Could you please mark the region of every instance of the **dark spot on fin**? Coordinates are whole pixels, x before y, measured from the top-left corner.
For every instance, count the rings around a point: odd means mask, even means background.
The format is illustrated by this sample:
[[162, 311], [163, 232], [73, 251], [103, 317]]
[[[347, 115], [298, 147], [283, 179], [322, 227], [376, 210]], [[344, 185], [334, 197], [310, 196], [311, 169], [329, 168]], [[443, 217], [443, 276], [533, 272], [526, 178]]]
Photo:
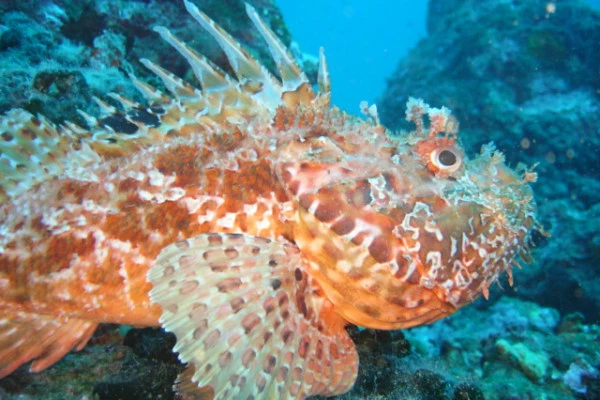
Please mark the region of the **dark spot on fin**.
[[138, 129], [137, 125], [127, 120], [123, 115], [114, 114], [101, 119], [99, 122], [102, 126], [111, 128], [116, 132], [120, 133], [129, 134], [135, 134]]
[[140, 108], [136, 108], [131, 110], [126, 115], [133, 120], [144, 124], [150, 127], [156, 127], [160, 125], [160, 119], [154, 114], [146, 109]]
[[150, 112], [155, 113], [153, 114], [161, 115], [166, 113], [166, 111], [163, 107], [155, 105], [149, 107]]
[[271, 280], [271, 285], [273, 289], [274, 290], [278, 290], [281, 285], [281, 281], [279, 279], [275, 278], [276, 279]]

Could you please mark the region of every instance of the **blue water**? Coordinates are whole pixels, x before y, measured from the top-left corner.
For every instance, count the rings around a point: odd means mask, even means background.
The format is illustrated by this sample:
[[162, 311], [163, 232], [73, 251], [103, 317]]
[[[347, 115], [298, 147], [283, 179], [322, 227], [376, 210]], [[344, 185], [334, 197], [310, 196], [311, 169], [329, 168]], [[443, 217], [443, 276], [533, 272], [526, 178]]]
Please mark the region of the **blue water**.
[[309, 0], [282, 0], [278, 2], [291, 33], [303, 52], [317, 55], [321, 45], [325, 48], [332, 79], [333, 102], [340, 108], [353, 113], [359, 113], [359, 103], [364, 100], [374, 104], [385, 88], [385, 78], [390, 76], [399, 61], [425, 34], [425, 20], [427, 1], [419, 0], [410, 2], [382, 0], [375, 0], [368, 2], [356, 0], [337, 0], [333, 1]]
[[[374, 104], [385, 88], [386, 77], [390, 76], [399, 61], [427, 33], [425, 28], [427, 5], [427, 0], [403, 1], [375, 0], [368, 2], [357, 0], [337, 0], [333, 1], [309, 0], [279, 0], [278, 4], [295, 41], [300, 45], [300, 49], [304, 52], [317, 55], [320, 46], [325, 48], [332, 78], [333, 98], [334, 105], [353, 113], [359, 113], [359, 103], [364, 100]], [[600, 9], [600, 0], [586, 0], [595, 8]]]

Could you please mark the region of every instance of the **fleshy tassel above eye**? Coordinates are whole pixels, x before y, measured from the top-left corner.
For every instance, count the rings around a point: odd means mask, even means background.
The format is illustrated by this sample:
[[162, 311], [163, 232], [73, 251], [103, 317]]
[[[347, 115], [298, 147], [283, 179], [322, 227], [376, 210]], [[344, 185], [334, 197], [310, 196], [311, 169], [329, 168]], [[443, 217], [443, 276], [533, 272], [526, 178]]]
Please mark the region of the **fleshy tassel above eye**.
[[[346, 392], [355, 381], [358, 365], [356, 350], [341, 321], [326, 321], [336, 316], [326, 313], [327, 300], [319, 294], [319, 289], [306, 272], [306, 262], [296, 246], [263, 238], [240, 234], [226, 234], [210, 233], [172, 244], [162, 251], [148, 274], [148, 279], [154, 286], [150, 293], [151, 299], [162, 307], [163, 311], [160, 321], [163, 327], [177, 336], [176, 350], [180, 359], [195, 369], [186, 373], [198, 387], [211, 386], [216, 399], [260, 398], [301, 399], [313, 395], [332, 395]], [[189, 386], [180, 383], [187, 391]]]

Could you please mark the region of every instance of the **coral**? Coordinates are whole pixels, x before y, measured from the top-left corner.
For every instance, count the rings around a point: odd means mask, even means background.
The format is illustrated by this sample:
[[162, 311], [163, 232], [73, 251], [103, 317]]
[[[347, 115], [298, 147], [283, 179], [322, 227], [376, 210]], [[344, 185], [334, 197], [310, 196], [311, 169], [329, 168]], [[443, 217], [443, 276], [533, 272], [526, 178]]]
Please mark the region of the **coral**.
[[564, 383], [576, 393], [585, 395], [589, 391], [586, 382], [592, 379], [598, 379], [600, 375], [598, 371], [583, 360], [576, 360], [570, 364], [568, 371], [564, 374], [563, 379]]

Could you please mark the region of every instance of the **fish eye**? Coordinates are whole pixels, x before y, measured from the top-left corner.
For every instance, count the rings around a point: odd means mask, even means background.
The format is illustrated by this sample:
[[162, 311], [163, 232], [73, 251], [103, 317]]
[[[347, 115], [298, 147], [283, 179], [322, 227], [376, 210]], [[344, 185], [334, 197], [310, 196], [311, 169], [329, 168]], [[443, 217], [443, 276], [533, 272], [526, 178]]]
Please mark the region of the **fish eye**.
[[462, 162], [462, 157], [459, 151], [451, 147], [440, 147], [431, 152], [430, 159], [431, 162], [440, 172], [451, 173], [457, 170], [461, 166]]
[[442, 150], [438, 155], [438, 161], [443, 165], [449, 167], [453, 165], [457, 162], [457, 158], [455, 154], [452, 152], [448, 150]]

